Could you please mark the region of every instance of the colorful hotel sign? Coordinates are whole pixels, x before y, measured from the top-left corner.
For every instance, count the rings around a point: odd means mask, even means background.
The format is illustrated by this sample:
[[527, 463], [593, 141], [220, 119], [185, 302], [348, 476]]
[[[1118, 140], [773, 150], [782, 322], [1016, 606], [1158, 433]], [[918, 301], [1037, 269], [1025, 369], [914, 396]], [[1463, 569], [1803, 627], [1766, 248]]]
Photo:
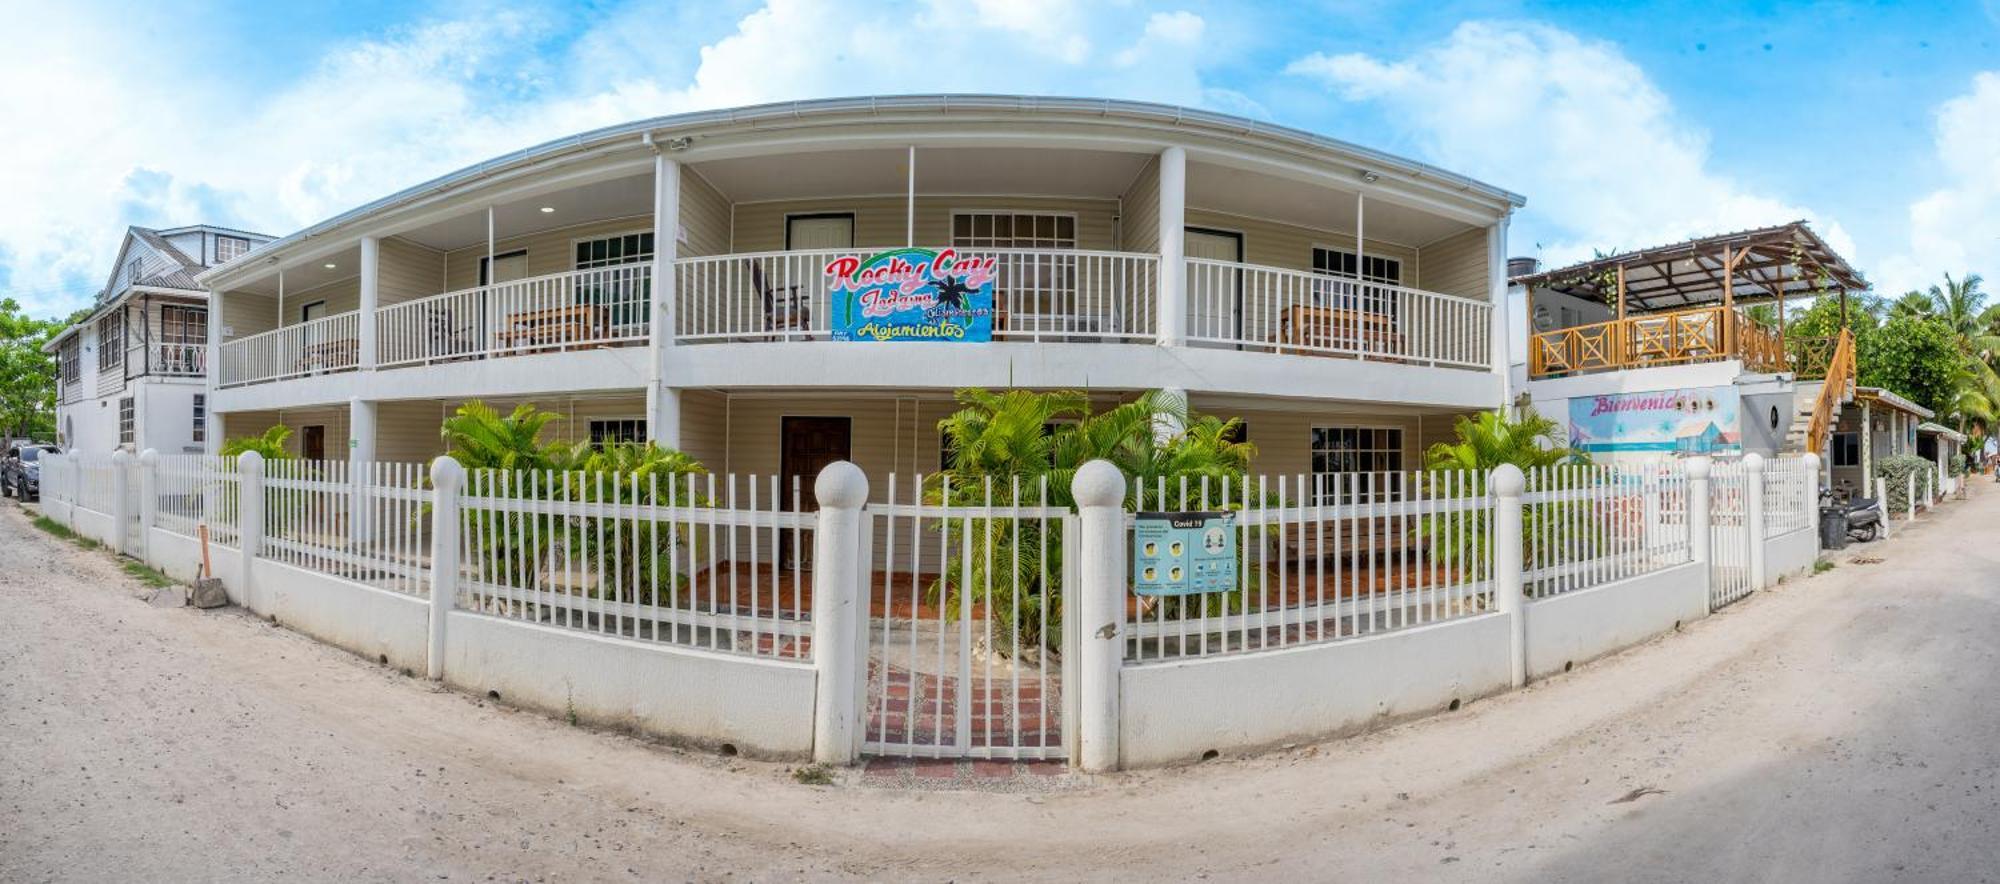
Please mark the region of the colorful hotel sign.
[[991, 341], [995, 298], [996, 258], [989, 256], [965, 256], [950, 248], [939, 251], [906, 247], [866, 257], [843, 256], [830, 261], [823, 270], [830, 280], [829, 296], [832, 309], [832, 336], [839, 341], [911, 341], [984, 342]]

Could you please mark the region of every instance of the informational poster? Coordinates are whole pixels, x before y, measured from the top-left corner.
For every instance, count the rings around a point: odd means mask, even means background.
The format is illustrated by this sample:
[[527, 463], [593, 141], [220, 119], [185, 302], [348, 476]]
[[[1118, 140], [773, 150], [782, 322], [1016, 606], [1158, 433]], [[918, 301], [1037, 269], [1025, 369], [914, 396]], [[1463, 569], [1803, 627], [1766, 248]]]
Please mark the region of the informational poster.
[[1692, 456], [1736, 453], [1742, 451], [1739, 427], [1739, 393], [1733, 386], [1722, 386], [1570, 398], [1569, 403], [1570, 447], [1594, 453]]
[[869, 257], [844, 256], [833, 259], [823, 269], [829, 280], [832, 337], [845, 341], [872, 341], [988, 342], [992, 338], [997, 260], [991, 256], [966, 256], [953, 249], [904, 248], [879, 253]]
[[1237, 540], [1234, 514], [1223, 512], [1141, 512], [1136, 515], [1133, 545], [1133, 575], [1137, 594], [1156, 596], [1184, 595], [1233, 590], [1237, 584]]

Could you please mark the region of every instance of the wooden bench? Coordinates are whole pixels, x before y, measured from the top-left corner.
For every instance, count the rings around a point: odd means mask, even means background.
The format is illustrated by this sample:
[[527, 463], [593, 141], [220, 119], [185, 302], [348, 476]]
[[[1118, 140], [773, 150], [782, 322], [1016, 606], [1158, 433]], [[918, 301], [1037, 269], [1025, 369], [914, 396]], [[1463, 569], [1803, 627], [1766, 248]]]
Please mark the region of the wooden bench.
[[515, 348], [530, 349], [596, 342], [605, 337], [606, 324], [603, 308], [585, 303], [512, 314], [507, 317], [506, 327], [496, 336], [501, 349]]
[[1276, 543], [1283, 543], [1282, 551], [1291, 560], [1304, 559], [1310, 561], [1325, 558], [1357, 559], [1366, 556], [1400, 555], [1407, 551], [1423, 554], [1429, 549], [1430, 537], [1421, 531], [1422, 517], [1413, 515], [1408, 517], [1378, 517], [1370, 519], [1346, 519], [1323, 522], [1311, 528], [1295, 524], [1285, 526], [1282, 536]]
[[[1386, 361], [1395, 361], [1385, 354], [1401, 353], [1405, 338], [1396, 328], [1395, 318], [1387, 314], [1344, 308], [1291, 305], [1283, 314], [1281, 329], [1272, 342], [1283, 347], [1318, 350], [1357, 351], [1372, 358], [1380, 356]], [[1338, 355], [1319, 353], [1313, 355]]]
[[359, 339], [345, 338], [304, 345], [296, 367], [297, 372], [305, 373], [350, 368], [358, 365], [360, 344]]

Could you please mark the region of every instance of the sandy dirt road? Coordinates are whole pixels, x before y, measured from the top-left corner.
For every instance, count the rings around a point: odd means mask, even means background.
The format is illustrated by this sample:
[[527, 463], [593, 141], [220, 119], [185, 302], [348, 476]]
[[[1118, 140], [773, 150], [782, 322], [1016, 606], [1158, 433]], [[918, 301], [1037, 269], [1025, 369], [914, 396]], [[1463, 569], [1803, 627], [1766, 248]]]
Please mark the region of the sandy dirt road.
[[1989, 491], [1866, 551], [1884, 562], [1851, 565], [1753, 597], [1678, 634], [1460, 711], [1348, 739], [1251, 758], [1105, 777], [1080, 789], [1027, 795], [798, 786], [783, 766], [720, 758], [593, 732], [439, 689], [241, 614], [149, 609], [105, 554], [80, 552], [33, 530], [11, 504], [0, 517], [0, 759], [0, 880], [366, 880], [1215, 879], [1813, 881], [2000, 879], [2000, 492]]

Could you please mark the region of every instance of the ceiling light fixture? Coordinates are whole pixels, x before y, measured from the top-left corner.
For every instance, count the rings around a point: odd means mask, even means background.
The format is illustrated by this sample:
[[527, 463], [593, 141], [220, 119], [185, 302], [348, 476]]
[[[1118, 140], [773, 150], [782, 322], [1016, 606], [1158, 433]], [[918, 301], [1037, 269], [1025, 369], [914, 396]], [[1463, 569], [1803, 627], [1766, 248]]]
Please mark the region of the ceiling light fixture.
[[325, 269], [333, 270], [337, 268], [337, 264], [330, 262], [323, 264]]
[[1379, 182], [1379, 175], [1371, 171], [1364, 170], [1359, 173], [1361, 178], [1364, 182], [1371, 183]]
[[552, 213], [556, 211], [554, 207], [550, 206], [544, 206], [539, 209], [540, 213]]

